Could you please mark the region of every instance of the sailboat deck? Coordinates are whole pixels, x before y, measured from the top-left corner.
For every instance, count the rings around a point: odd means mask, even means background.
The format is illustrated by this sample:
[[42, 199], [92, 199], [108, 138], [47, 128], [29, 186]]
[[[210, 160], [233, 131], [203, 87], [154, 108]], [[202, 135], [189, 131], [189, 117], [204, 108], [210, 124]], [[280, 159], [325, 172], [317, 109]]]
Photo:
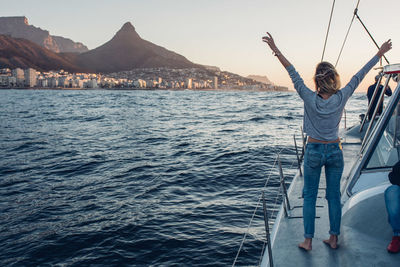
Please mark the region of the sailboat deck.
[[[387, 217], [383, 195], [381, 194], [366, 201], [353, 210], [349, 210], [342, 218], [341, 234], [339, 238], [339, 249], [333, 250], [321, 241], [329, 237], [329, 223], [327, 202], [325, 198], [325, 178], [324, 171], [322, 171], [317, 202], [315, 228], [315, 236], [313, 240], [313, 250], [308, 252], [298, 248], [297, 244], [304, 240], [303, 233], [302, 208], [303, 202], [301, 195], [303, 184], [303, 177], [298, 176], [293, 181], [289, 189], [289, 198], [291, 209], [289, 218], [285, 217], [282, 211], [278, 215], [276, 224], [271, 237], [273, 244], [272, 251], [274, 266], [294, 266], [298, 267], [325, 266], [400, 266], [400, 254], [395, 255], [387, 253], [386, 248], [391, 239], [391, 228], [387, 221]], [[343, 147], [345, 166], [352, 166], [360, 146], [359, 141], [345, 140]], [[368, 221], [359, 222], [357, 212], [364, 214], [369, 214]], [[345, 168], [342, 179], [346, 179], [351, 169]], [[263, 263], [267, 261], [268, 253], [264, 253]]]

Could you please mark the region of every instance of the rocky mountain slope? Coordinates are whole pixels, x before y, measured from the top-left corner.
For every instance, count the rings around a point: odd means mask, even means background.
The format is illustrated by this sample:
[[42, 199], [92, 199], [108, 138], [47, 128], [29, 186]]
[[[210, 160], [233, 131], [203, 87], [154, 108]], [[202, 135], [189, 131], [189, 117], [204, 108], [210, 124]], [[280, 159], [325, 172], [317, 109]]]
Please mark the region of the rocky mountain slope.
[[63, 37], [50, 35], [48, 31], [42, 29], [29, 24], [27, 17], [0, 17], [0, 34], [7, 35], [17, 38], [23, 38], [31, 41], [56, 53], [63, 52], [73, 52], [80, 53], [88, 51], [87, 47], [81, 43], [72, 41], [72, 40]]
[[134, 26], [130, 22], [126, 22], [123, 26], [115, 35], [112, 39], [103, 45], [97, 48], [81, 54], [77, 58], [77, 64], [84, 68], [93, 70], [96, 72], [102, 72], [106, 73], [115, 72], [140, 68], [169, 67], [172, 68], [188, 68], [197, 66], [182, 56], [150, 42], [142, 39], [135, 30]]
[[75, 64], [72, 59], [71, 55], [67, 54], [61, 54], [55, 53], [28, 40], [20, 38], [14, 38], [7, 35], [0, 35], [0, 68], [8, 68], [13, 69], [18, 67], [25, 69], [30, 67], [41, 71], [58, 70], [63, 69], [70, 72], [80, 72], [85, 70]]

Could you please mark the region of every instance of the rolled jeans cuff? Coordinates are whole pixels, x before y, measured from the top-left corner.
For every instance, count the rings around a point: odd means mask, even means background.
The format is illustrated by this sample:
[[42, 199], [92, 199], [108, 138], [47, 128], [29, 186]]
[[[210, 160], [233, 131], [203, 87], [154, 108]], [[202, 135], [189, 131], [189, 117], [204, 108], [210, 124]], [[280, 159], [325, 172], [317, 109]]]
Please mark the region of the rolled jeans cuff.
[[332, 235], [338, 235], [336, 236], [340, 235], [340, 232], [329, 231], [329, 234]]

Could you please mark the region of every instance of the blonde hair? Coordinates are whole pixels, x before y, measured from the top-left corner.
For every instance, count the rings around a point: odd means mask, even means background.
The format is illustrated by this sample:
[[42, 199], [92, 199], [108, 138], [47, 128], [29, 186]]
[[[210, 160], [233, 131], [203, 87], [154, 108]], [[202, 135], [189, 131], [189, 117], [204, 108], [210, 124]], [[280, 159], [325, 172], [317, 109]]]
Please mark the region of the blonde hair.
[[340, 82], [340, 77], [335, 68], [331, 63], [325, 62], [321, 62], [316, 66], [316, 71], [314, 76], [314, 80], [317, 92], [319, 93], [323, 93], [331, 95], [336, 93], [340, 88], [341, 83]]

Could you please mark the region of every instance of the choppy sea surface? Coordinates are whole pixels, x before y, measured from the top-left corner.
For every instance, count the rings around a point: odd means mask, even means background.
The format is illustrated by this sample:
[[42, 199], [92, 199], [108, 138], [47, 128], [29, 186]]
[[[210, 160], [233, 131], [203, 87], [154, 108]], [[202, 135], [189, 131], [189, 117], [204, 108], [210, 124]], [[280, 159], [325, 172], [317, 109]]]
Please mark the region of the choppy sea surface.
[[[285, 175], [289, 182], [295, 173], [296, 161], [293, 134], [300, 146], [303, 108], [301, 100], [294, 92], [185, 91], [41, 90], [0, 90], [0, 266], [231, 266], [244, 234], [248, 233], [236, 265], [257, 266], [265, 237], [262, 209], [258, 209], [249, 229], [249, 223], [267, 178], [269, 180], [266, 197], [273, 217], [278, 208], [276, 193], [279, 187], [275, 156], [280, 152]], [[347, 126], [358, 122], [358, 115], [365, 111], [367, 102], [365, 94], [355, 94], [347, 105]]]

